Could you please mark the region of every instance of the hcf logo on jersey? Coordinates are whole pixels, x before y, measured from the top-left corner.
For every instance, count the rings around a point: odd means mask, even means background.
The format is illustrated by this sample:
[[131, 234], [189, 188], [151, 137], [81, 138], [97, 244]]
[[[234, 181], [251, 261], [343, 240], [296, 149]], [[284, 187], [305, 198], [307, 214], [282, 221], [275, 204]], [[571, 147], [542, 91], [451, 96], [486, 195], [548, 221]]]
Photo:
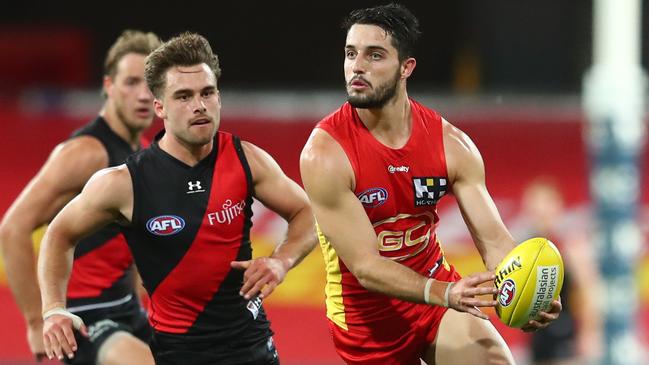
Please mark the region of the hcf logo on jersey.
[[183, 229], [185, 225], [185, 221], [181, 217], [173, 215], [162, 215], [149, 219], [146, 225], [148, 231], [155, 235], [162, 236], [166, 236], [173, 235], [179, 232]]

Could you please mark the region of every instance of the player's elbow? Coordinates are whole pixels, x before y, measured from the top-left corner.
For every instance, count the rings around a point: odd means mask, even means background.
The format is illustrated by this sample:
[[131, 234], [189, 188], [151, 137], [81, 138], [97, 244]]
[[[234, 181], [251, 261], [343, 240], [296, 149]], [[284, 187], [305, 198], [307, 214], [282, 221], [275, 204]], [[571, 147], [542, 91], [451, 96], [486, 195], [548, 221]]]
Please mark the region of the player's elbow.
[[378, 289], [377, 266], [373, 264], [374, 260], [370, 259], [363, 259], [351, 265], [347, 266], [358, 281], [363, 287], [369, 291], [375, 291]]
[[52, 251], [61, 252], [69, 250], [74, 248], [76, 244], [76, 240], [72, 238], [67, 228], [62, 226], [55, 221], [47, 227], [47, 229], [41, 243], [41, 254], [45, 251]]
[[372, 291], [373, 285], [372, 286], [373, 281], [370, 278], [370, 276], [364, 273], [362, 274], [355, 274], [355, 276], [363, 288], [364, 288], [369, 291]]
[[2, 249], [3, 253], [4, 254], [9, 247], [9, 243], [11, 240], [11, 232], [10, 228], [7, 223], [3, 221], [0, 225], [0, 248]]
[[5, 219], [0, 224], [0, 248], [2, 249], [3, 255], [8, 256], [9, 252], [13, 250], [19, 243], [24, 240], [19, 239], [26, 234], [30, 236], [31, 232], [25, 233], [23, 227], [10, 221]]

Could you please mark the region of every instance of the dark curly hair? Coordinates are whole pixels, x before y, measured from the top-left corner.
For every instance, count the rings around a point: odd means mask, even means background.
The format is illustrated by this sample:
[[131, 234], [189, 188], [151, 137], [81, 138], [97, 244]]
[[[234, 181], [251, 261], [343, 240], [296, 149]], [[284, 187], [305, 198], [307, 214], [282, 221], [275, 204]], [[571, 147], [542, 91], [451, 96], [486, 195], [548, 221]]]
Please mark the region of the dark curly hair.
[[414, 49], [421, 34], [417, 18], [406, 8], [400, 4], [392, 3], [391, 4], [362, 9], [353, 10], [344, 20], [342, 26], [347, 31], [355, 24], [364, 24], [375, 25], [386, 31], [392, 38], [392, 44], [398, 51], [399, 60], [402, 61], [409, 57], [414, 56]]

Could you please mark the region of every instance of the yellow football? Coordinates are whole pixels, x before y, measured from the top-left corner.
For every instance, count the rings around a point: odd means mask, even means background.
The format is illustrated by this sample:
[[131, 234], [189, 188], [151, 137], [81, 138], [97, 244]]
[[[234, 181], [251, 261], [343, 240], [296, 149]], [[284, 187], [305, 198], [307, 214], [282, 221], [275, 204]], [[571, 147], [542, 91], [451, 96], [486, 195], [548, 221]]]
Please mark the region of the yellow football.
[[546, 238], [533, 238], [523, 242], [513, 249], [497, 266], [495, 270], [496, 277], [495, 284], [498, 289], [496, 311], [498, 316], [503, 323], [511, 327], [520, 328], [532, 319], [538, 320], [539, 311], [547, 311], [550, 307], [551, 302], [559, 296], [563, 284], [564, 272], [564, 266], [560, 253], [554, 244]]

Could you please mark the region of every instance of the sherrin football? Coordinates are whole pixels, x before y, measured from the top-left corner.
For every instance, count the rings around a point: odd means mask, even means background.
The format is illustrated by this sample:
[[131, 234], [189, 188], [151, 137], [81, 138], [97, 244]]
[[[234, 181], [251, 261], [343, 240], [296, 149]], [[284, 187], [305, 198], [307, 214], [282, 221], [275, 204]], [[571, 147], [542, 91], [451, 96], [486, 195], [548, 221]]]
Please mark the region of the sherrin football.
[[497, 266], [495, 270], [495, 284], [498, 289], [496, 312], [501, 321], [508, 326], [518, 328], [522, 327], [531, 319], [538, 320], [539, 311], [547, 311], [550, 307], [551, 302], [559, 296], [563, 284], [564, 274], [564, 266], [560, 253], [554, 244], [546, 238], [533, 238], [523, 242], [514, 248]]

